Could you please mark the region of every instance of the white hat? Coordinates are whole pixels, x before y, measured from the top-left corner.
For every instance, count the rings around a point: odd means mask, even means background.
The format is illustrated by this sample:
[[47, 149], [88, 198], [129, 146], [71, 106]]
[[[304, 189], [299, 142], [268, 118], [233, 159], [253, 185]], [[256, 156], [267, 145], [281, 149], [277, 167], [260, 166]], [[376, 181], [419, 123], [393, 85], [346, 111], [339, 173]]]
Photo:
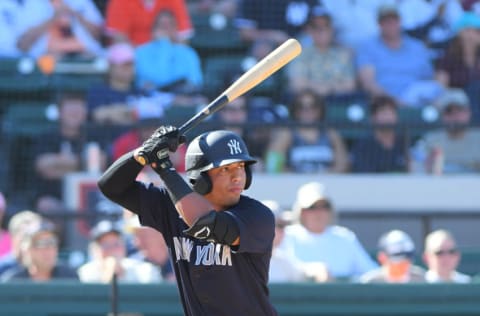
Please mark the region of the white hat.
[[326, 188], [322, 183], [318, 182], [308, 182], [300, 187], [297, 192], [296, 200], [292, 208], [296, 218], [298, 219], [300, 215], [301, 210], [309, 208], [318, 201], [324, 200], [328, 202], [330, 201], [326, 194]]
[[308, 208], [312, 206], [316, 202], [320, 200], [327, 200], [325, 187], [322, 183], [316, 182], [310, 182], [303, 185], [298, 189], [297, 194], [295, 205], [300, 208]]
[[455, 106], [469, 108], [470, 106], [470, 102], [468, 97], [466, 93], [462, 89], [458, 88], [452, 88], [446, 90], [439, 98], [437, 101], [437, 105], [440, 111], [444, 110], [450, 106]]

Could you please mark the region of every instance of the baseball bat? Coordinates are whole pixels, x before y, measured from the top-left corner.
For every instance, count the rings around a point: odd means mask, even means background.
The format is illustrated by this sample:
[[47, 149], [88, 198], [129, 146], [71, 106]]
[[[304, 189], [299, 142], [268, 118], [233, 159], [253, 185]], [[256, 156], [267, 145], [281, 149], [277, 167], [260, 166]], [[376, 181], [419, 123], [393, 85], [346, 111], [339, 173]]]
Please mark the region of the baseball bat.
[[179, 128], [179, 132], [183, 134], [187, 132], [204, 120], [204, 119], [222, 108], [227, 104], [250, 90], [262, 82], [293, 59], [300, 54], [302, 49], [300, 44], [296, 39], [290, 38], [271, 52], [246, 72], [233, 83], [213, 101], [186, 122]]
[[[183, 135], [203, 121], [207, 117], [219, 110], [229, 103], [250, 90], [262, 82], [267, 78], [300, 54], [302, 49], [300, 44], [296, 39], [290, 38], [271, 52], [251, 68], [243, 74], [213, 101], [206, 106], [186, 122], [178, 128], [180, 135]], [[147, 157], [140, 152], [136, 159], [143, 165], [149, 163]]]

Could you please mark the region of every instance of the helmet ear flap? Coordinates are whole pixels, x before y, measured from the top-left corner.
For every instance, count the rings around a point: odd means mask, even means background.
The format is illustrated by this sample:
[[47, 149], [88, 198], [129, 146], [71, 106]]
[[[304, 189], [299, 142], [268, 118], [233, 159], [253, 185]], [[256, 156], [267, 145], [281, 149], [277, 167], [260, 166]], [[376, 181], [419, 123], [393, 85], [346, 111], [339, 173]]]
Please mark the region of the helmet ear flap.
[[196, 178], [193, 184], [193, 190], [198, 193], [202, 195], [206, 195], [210, 192], [212, 188], [212, 184], [210, 179], [207, 173], [205, 172], [200, 172], [199, 176]]

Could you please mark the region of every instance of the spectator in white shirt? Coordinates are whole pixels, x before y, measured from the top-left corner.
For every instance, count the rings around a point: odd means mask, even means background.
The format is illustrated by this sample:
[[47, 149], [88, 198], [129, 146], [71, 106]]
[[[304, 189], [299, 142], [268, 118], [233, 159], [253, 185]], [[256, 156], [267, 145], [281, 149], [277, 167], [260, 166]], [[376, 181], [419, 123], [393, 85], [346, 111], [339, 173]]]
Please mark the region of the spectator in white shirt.
[[452, 234], [448, 230], [439, 229], [441, 230], [436, 230], [427, 235], [425, 242], [425, 248], [423, 258], [428, 268], [425, 277], [426, 281], [430, 283], [452, 282], [453, 283], [468, 283], [471, 281], [471, 277], [456, 270], [459, 264], [461, 258], [461, 254], [457, 247], [456, 242]]
[[331, 278], [336, 279], [348, 280], [359, 276], [377, 266], [358, 240], [354, 232], [345, 227], [334, 224], [335, 213], [332, 203], [326, 195], [324, 186], [318, 182], [310, 182], [301, 186], [297, 192], [297, 198], [293, 206], [294, 215], [299, 222], [286, 228], [284, 241], [281, 246], [288, 251], [292, 251], [297, 258], [306, 263], [321, 263], [325, 265]]

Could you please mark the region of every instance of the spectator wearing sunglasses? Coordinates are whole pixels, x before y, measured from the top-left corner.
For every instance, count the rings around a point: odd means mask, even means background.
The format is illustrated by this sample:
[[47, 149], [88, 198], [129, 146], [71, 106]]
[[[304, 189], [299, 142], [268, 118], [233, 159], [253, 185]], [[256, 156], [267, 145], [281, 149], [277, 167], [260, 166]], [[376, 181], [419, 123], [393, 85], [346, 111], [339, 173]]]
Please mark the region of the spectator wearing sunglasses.
[[91, 231], [91, 242], [89, 247], [91, 260], [87, 262], [78, 268], [78, 273], [81, 281], [89, 283], [106, 283], [110, 282], [115, 274], [120, 282], [129, 283], [152, 283], [161, 281], [161, 274], [159, 268], [148, 262], [126, 257], [126, 241], [122, 229], [117, 224], [104, 220], [96, 224]]
[[292, 208], [295, 218], [298, 222], [285, 228], [285, 237], [280, 247], [290, 252], [307, 265], [322, 264], [326, 266], [330, 281], [343, 280], [347, 281], [358, 277], [362, 274], [377, 267], [356, 236], [350, 229], [335, 224], [335, 213], [333, 205], [330, 199], [326, 194], [324, 184], [317, 182], [307, 182], [298, 189], [296, 200]]
[[408, 234], [400, 230], [392, 230], [385, 233], [380, 237], [378, 247], [377, 259], [380, 264], [380, 268], [366, 273], [360, 277], [359, 281], [362, 283], [425, 283], [425, 271], [421, 268], [414, 265], [415, 247], [414, 242]]
[[425, 248], [423, 258], [428, 269], [425, 275], [426, 281], [430, 283], [452, 282], [453, 283], [468, 283], [471, 281], [471, 277], [456, 270], [459, 264], [461, 258], [461, 254], [457, 247], [456, 242], [452, 234], [448, 231], [440, 229], [441, 230], [436, 230], [427, 235], [425, 242]]
[[2, 281], [5, 282], [15, 280], [27, 280], [39, 282], [43, 282], [61, 279], [79, 280], [75, 271], [69, 267], [60, 263], [58, 259], [59, 242], [54, 225], [46, 220], [41, 221], [33, 223], [27, 228], [20, 245], [22, 249], [21, 265], [17, 268], [7, 271], [2, 276]]

